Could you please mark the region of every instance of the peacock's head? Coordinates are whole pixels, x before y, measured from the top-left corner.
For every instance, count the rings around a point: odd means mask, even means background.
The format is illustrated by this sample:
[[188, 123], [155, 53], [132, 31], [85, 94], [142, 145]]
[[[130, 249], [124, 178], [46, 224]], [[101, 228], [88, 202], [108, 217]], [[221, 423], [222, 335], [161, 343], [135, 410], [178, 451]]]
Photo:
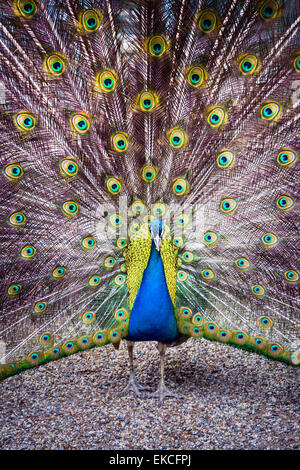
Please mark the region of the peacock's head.
[[155, 244], [157, 251], [161, 250], [160, 249], [160, 245], [164, 232], [164, 228], [162, 220], [159, 218], [154, 218], [150, 226], [150, 229], [151, 237]]

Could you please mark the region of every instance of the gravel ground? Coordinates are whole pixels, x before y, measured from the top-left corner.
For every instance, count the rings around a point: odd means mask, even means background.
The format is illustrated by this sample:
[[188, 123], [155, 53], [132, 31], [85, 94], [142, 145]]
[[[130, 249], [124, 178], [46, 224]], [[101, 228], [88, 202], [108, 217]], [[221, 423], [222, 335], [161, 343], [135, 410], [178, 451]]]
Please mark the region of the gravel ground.
[[[107, 449], [111, 450], [158, 449], [184, 450], [197, 449], [299, 449], [299, 369], [224, 345], [216, 344], [202, 339], [198, 341], [189, 341], [181, 346], [167, 350], [166, 383], [180, 398], [168, 398], [161, 407], [156, 399], [148, 397], [141, 399], [134, 397], [132, 393], [127, 396], [120, 396], [121, 390], [126, 386], [128, 375], [126, 343], [122, 344], [118, 352], [110, 346], [83, 352], [9, 378], [0, 384], [0, 414], [1, 418], [0, 449]], [[155, 390], [159, 372], [159, 355], [154, 343], [140, 343], [135, 348], [136, 368], [138, 380]]]

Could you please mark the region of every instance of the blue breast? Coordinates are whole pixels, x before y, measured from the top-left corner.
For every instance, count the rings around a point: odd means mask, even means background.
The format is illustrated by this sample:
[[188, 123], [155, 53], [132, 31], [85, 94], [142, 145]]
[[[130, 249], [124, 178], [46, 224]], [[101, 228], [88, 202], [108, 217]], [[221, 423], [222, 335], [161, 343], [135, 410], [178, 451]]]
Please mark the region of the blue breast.
[[128, 340], [137, 341], [150, 341], [169, 342], [175, 340], [179, 335], [176, 320], [174, 314], [174, 308], [169, 294], [164, 271], [164, 268], [160, 253], [156, 249], [152, 241], [151, 251], [147, 267], [144, 272], [142, 282], [134, 303], [129, 322], [129, 331]]

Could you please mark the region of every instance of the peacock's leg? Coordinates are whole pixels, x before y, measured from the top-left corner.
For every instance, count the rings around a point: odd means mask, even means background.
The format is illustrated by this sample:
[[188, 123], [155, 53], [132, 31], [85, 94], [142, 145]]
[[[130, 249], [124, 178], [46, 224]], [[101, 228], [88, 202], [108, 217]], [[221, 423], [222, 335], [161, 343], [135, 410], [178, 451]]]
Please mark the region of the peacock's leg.
[[136, 381], [135, 376], [134, 370], [133, 355], [134, 342], [132, 341], [127, 341], [127, 343], [129, 359], [130, 375], [128, 384], [123, 390], [121, 393], [122, 395], [127, 393], [129, 391], [133, 391], [138, 397], [142, 397], [141, 391], [145, 390], [145, 391], [149, 390], [148, 388], [141, 385]]
[[166, 347], [167, 347], [166, 344], [162, 343], [159, 342], [157, 346], [160, 354], [160, 379], [159, 384], [157, 390], [151, 396], [159, 398], [159, 403], [162, 404], [165, 397], [172, 397], [177, 396], [177, 395], [166, 387], [164, 380], [164, 363]]

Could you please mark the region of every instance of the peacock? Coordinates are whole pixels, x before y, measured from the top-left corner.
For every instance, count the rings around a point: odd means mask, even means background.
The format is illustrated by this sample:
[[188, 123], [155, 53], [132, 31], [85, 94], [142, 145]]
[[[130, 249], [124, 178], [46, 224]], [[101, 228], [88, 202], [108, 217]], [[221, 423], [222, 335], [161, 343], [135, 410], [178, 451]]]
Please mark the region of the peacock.
[[141, 396], [143, 388], [135, 377], [133, 350], [136, 341], [156, 341], [160, 356], [160, 380], [155, 395], [161, 402], [173, 393], [166, 387], [164, 367], [166, 348], [176, 346], [191, 338], [219, 342], [296, 366], [300, 365], [299, 318], [299, 201], [299, 141], [300, 3], [296, 0], [1, 0], [0, 44], [1, 116], [0, 130], [1, 180], [1, 314], [0, 319], [1, 379], [90, 348], [111, 344], [117, 349], [122, 339], [127, 341], [130, 373], [128, 386], [123, 390]]

